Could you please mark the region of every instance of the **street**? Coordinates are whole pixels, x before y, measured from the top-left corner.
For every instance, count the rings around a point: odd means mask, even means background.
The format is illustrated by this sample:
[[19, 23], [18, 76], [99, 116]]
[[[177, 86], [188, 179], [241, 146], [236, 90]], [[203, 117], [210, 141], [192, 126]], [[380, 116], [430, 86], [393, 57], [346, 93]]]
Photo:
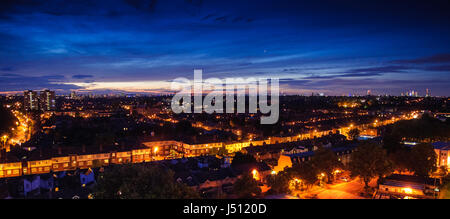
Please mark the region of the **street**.
[[[327, 185], [326, 187], [315, 187], [310, 190], [311, 191], [298, 193], [295, 194], [300, 194], [300, 198], [307, 198], [314, 197], [320, 199], [367, 199], [364, 197], [360, 196], [360, 194], [364, 189], [364, 184], [358, 177], [349, 182], [344, 182], [331, 185]], [[376, 179], [374, 179], [368, 184], [372, 187], [376, 187]]]

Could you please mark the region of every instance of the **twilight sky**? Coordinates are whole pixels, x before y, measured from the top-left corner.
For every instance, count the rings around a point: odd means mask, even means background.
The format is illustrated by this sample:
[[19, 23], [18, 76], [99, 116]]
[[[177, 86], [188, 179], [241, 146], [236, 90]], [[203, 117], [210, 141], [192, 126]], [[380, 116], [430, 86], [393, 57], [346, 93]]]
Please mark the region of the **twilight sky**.
[[0, 5], [0, 93], [30, 89], [54, 89], [63, 94], [72, 90], [96, 92], [122, 91], [129, 92], [162, 92], [167, 90], [169, 82], [178, 77], [193, 78], [193, 68], [204, 68], [203, 77], [279, 77], [283, 93], [309, 94], [313, 92], [322, 92], [328, 95], [363, 94], [369, 89], [375, 94], [398, 94], [414, 88], [422, 95], [428, 87], [434, 95], [450, 96], [450, 4], [447, 0], [409, 1], [351, 1], [347, 0], [333, 1], [317, 0], [313, 1], [265, 0], [216, 1], [198, 0], [103, 0], [91, 1], [69, 0], [1, 0]]

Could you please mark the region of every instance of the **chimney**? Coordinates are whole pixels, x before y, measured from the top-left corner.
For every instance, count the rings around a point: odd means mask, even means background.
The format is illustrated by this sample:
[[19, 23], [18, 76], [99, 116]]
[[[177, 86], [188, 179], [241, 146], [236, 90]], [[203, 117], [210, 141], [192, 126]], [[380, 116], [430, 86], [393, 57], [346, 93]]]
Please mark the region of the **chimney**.
[[62, 149], [59, 145], [58, 147], [58, 154], [61, 155], [62, 155]]
[[85, 153], [86, 153], [86, 146], [84, 145], [82, 145], [82, 152]]

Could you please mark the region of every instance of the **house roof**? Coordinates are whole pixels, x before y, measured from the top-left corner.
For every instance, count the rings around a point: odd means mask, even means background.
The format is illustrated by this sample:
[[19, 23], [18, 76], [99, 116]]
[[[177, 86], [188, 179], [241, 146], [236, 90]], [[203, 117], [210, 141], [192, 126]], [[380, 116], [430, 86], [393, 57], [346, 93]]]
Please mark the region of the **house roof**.
[[413, 184], [418, 185], [426, 185], [430, 186], [439, 185], [439, 180], [433, 178], [416, 176], [408, 175], [393, 174], [389, 176], [388, 176], [383, 179], [383, 184], [386, 183], [394, 184], [395, 183], [399, 185], [408, 185], [412, 186]]
[[[314, 151], [310, 151], [306, 152], [293, 154], [288, 154], [286, 155], [292, 158], [300, 158], [309, 157], [314, 155]], [[350, 146], [339, 147], [331, 148], [332, 151], [336, 153], [341, 152], [349, 151], [354, 149], [356, 147], [353, 145], [348, 145]]]
[[432, 143], [432, 144], [435, 149], [446, 150], [450, 150], [450, 142], [444, 142], [438, 141], [440, 142], [436, 142]]
[[406, 188], [410, 188], [420, 190], [424, 190], [425, 188], [425, 186], [420, 184], [404, 182], [402, 181], [391, 181], [389, 180], [382, 183], [382, 185], [384, 185], [397, 187]]
[[206, 181], [213, 181], [222, 180], [228, 177], [232, 178], [237, 176], [231, 168], [221, 168], [223, 169], [213, 170], [205, 170], [191, 171], [189, 170], [176, 172], [174, 176], [176, 180], [177, 179], [181, 179], [183, 183], [185, 183], [189, 186], [195, 186], [205, 182]]
[[232, 165], [233, 170], [238, 174], [243, 174], [241, 173], [248, 172], [248, 174], [251, 170], [255, 169], [259, 171], [269, 171], [272, 169], [264, 162], [259, 162], [257, 163], [251, 163], [236, 165], [234, 166]]
[[287, 151], [298, 148], [299, 149], [306, 149], [306, 148], [302, 142], [288, 142], [290, 143], [285, 143], [273, 144], [261, 146], [248, 147], [244, 148], [249, 154], [260, 153], [276, 153], [281, 151], [282, 150], [287, 150]]
[[314, 151], [310, 151], [306, 152], [293, 154], [285, 154], [288, 156], [292, 158], [300, 158], [309, 157], [314, 155]]
[[58, 147], [52, 148], [53, 147], [40, 148], [32, 151], [27, 160], [31, 161], [38, 160], [50, 159], [54, 157], [62, 157], [72, 155], [80, 155], [97, 154], [110, 153], [115, 151], [118, 152], [126, 151], [130, 151], [134, 149], [145, 149], [149, 148], [142, 145], [130, 146], [124, 146], [124, 147], [112, 145], [108, 145], [106, 146], [102, 146], [101, 152], [99, 146], [90, 146], [84, 147], [84, 153], [82, 146], [78, 147], [62, 147], [61, 146], [59, 150]]

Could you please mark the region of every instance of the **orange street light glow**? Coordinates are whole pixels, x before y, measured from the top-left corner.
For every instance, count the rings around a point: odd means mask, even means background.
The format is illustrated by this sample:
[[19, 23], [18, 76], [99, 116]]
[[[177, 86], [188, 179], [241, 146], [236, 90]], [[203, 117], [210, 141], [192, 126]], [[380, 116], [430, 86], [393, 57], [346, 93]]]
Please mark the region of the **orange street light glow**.
[[259, 175], [257, 170], [255, 169], [253, 169], [252, 172], [253, 177], [255, 180], [259, 180]]
[[412, 194], [413, 192], [411, 188], [403, 188], [403, 191], [408, 194]]

